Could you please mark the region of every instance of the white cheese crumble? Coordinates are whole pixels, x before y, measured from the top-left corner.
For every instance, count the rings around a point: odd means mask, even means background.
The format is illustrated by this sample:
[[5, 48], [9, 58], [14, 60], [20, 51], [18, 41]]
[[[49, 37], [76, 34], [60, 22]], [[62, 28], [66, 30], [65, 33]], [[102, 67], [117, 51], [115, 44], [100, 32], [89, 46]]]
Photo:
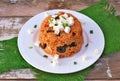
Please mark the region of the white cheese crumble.
[[32, 29], [28, 29], [28, 34], [32, 34], [33, 32], [33, 30]]
[[54, 66], [58, 65], [58, 61], [52, 61], [52, 66]]
[[74, 20], [73, 17], [69, 17], [67, 20], [69, 25], [70, 25], [70, 26], [74, 24]]
[[37, 41], [33, 44], [38, 47], [39, 47], [40, 42], [38, 41]]
[[59, 59], [59, 55], [56, 54], [53, 58], [54, 60], [58, 60]]
[[64, 31], [67, 33], [71, 32], [70, 31], [70, 27], [65, 27]]
[[53, 27], [53, 29], [55, 32], [54, 33], [58, 35], [60, 32], [61, 31], [63, 31], [67, 33], [70, 33], [70, 29], [71, 31], [70, 27], [74, 24], [74, 19], [71, 15], [70, 18], [66, 12], [65, 14], [59, 16], [56, 14], [51, 16], [53, 17], [48, 21], [50, 22], [49, 27]]
[[82, 61], [85, 61], [87, 58], [87, 56], [85, 55], [82, 56]]
[[56, 54], [53, 58], [52, 61], [52, 65], [55, 66], [59, 64], [58, 59], [59, 59], [59, 55]]
[[60, 29], [56, 27], [55, 29], [54, 27], [55, 32], [54, 33], [58, 35], [60, 33]]
[[68, 15], [66, 13], [62, 15], [63, 17], [68, 18]]
[[99, 52], [98, 48], [97, 50], [96, 48], [93, 52], [94, 54], [98, 54]]

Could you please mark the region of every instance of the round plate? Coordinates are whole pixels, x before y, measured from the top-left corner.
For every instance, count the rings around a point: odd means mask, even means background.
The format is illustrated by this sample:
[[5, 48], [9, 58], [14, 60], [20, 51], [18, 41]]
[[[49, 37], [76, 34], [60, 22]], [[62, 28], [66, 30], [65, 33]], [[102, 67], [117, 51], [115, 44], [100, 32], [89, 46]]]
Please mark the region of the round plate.
[[[79, 13], [75, 11], [67, 10], [61, 10], [56, 9], [58, 10], [51, 10], [43, 12], [33, 17], [26, 22], [23, 26], [20, 32], [19, 31], [18, 40], [18, 47], [21, 54], [24, 59], [30, 64], [34, 67], [40, 70], [47, 72], [61, 74], [71, 73], [79, 71], [84, 69], [88, 67], [97, 61], [98, 59], [101, 55], [103, 51], [104, 47], [104, 37], [103, 33], [98, 25], [91, 19], [83, 14]], [[63, 11], [64, 12], [73, 14], [74, 16], [78, 18], [78, 19], [82, 24], [84, 40], [84, 43], [81, 50], [77, 53], [71, 57], [63, 58], [58, 59], [59, 63], [58, 65], [54, 66], [51, 64], [52, 58], [52, 57], [48, 55], [48, 57], [49, 58], [45, 58], [44, 55], [47, 55], [40, 47], [35, 46], [34, 42], [38, 40], [38, 37], [40, 25], [44, 19], [45, 18], [45, 14], [48, 13], [50, 15], [58, 13], [59, 11]], [[32, 33], [30, 34], [29, 35], [28, 30], [32, 30]], [[37, 25], [37, 28], [33, 27], [36, 25]]]

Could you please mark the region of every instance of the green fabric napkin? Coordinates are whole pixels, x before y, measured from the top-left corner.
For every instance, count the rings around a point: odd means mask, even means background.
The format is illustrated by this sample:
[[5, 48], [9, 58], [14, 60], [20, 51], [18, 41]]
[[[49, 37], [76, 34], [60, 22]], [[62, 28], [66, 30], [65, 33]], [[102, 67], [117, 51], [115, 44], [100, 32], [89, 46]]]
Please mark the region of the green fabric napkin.
[[[25, 61], [24, 60], [21, 56], [18, 50], [17, 43], [17, 37], [14, 38], [9, 40], [1, 41], [0, 42], [0, 73], [4, 73], [2, 72], [7, 71], [13, 69], [30, 68], [32, 70], [33, 70], [35, 75], [39, 81], [83, 81], [85, 77], [88, 73], [88, 72], [95, 66], [93, 65], [86, 69], [75, 73], [69, 74], [54, 74], [48, 73], [38, 70], [34, 68]], [[101, 0], [102, 1], [98, 3], [93, 5], [88, 8], [81, 11], [78, 11], [88, 16], [98, 23], [98, 24], [101, 28], [104, 33], [105, 39], [105, 48], [102, 57], [109, 54], [113, 53], [120, 50], [120, 36], [119, 38], [120, 32], [120, 16], [114, 16], [114, 14], [115, 12], [113, 7], [109, 8], [111, 9], [106, 8], [110, 5], [105, 2], [107, 1]]]

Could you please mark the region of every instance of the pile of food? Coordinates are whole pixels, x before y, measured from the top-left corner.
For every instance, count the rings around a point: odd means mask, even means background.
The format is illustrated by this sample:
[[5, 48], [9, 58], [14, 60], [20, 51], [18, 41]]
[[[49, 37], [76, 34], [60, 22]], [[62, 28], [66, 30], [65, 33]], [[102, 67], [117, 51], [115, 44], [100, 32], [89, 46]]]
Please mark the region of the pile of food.
[[84, 42], [82, 31], [81, 23], [80, 22], [76, 17], [69, 13], [63, 12], [59, 12], [56, 14], [47, 16], [43, 21], [41, 25], [40, 30], [39, 38], [40, 44], [39, 44], [47, 54], [49, 54], [53, 56], [57, 54], [58, 55], [60, 56], [58, 57], [68, 57], [73, 55], [79, 51], [80, 51], [81, 48]]

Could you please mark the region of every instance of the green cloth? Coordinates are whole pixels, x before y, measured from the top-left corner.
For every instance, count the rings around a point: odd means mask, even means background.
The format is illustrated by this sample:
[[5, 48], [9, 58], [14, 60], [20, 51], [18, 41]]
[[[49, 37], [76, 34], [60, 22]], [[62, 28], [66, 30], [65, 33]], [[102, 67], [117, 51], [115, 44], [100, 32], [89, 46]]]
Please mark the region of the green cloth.
[[[69, 74], [63, 74], [65, 75], [47, 73], [36, 69], [34, 68], [25, 61], [23, 59], [20, 54], [18, 50], [17, 43], [17, 37], [14, 38], [9, 40], [1, 41], [0, 42], [0, 73], [4, 73], [2, 72], [10, 70], [13, 69], [29, 68], [32, 69], [35, 74], [35, 75], [39, 81], [83, 81], [86, 76], [90, 70], [95, 66], [93, 65], [86, 69], [75, 73]], [[102, 57], [109, 54], [113, 53], [120, 50], [120, 36], [119, 38], [120, 32], [120, 16], [116, 17], [115, 15], [114, 17], [114, 9], [112, 10], [106, 10], [105, 7], [107, 5], [109, 5], [103, 0], [102, 1], [98, 3], [93, 5], [88, 8], [81, 11], [80, 12], [88, 16], [98, 23], [98, 24], [101, 28], [104, 33], [105, 39], [105, 48]]]

